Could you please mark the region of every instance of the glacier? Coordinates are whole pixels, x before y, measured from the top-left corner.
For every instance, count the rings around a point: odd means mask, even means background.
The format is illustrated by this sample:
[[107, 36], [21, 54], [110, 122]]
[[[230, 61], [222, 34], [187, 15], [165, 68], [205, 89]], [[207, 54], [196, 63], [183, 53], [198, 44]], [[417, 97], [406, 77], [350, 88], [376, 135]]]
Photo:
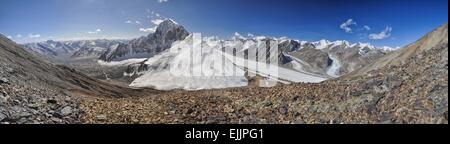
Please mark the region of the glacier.
[[[148, 87], [163, 90], [183, 89], [188, 90], [216, 89], [248, 86], [248, 81], [246, 77], [246, 72], [265, 77], [261, 86], [273, 86], [277, 83], [281, 83], [288, 84], [293, 82], [316, 83], [326, 80], [325, 78], [283, 68], [273, 64], [268, 64], [265, 62], [260, 62], [243, 58], [243, 54], [246, 49], [254, 49], [257, 44], [266, 43], [261, 39], [251, 39], [247, 40], [239, 39], [235, 39], [226, 41], [213, 37], [201, 38], [201, 42], [194, 42], [194, 35], [190, 34], [185, 40], [175, 42], [171, 48], [147, 60], [145, 64], [152, 68], [136, 79], [129, 85], [132, 87]], [[233, 53], [223, 51], [223, 48], [229, 49], [234, 47], [239, 54], [233, 55]], [[191, 75], [197, 70], [201, 70], [201, 75]], [[192, 51], [200, 49], [201, 53], [196, 53], [193, 55]], [[279, 55], [276, 55], [270, 59], [277, 59]], [[201, 58], [201, 60], [193, 60]]]

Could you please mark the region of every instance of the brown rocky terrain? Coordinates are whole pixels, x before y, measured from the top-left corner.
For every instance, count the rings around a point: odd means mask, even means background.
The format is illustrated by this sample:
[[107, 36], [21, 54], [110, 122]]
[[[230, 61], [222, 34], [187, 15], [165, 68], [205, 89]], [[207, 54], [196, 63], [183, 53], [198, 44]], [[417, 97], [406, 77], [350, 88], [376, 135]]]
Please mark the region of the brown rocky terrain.
[[[418, 42], [404, 49], [403, 51], [414, 51], [406, 56], [402, 56], [400, 60], [389, 63], [375, 70], [367, 71], [358, 75], [346, 76], [342, 78], [317, 84], [303, 84], [283, 85], [271, 88], [235, 88], [218, 90], [184, 91], [176, 91], [144, 97], [138, 97], [118, 99], [110, 98], [87, 98], [82, 104], [81, 108], [86, 112], [82, 119], [86, 123], [228, 123], [252, 124], [305, 123], [311, 124], [318, 123], [379, 123], [383, 124], [398, 123], [448, 123], [448, 39], [447, 24], [432, 32]], [[388, 55], [384, 59], [392, 57]]]

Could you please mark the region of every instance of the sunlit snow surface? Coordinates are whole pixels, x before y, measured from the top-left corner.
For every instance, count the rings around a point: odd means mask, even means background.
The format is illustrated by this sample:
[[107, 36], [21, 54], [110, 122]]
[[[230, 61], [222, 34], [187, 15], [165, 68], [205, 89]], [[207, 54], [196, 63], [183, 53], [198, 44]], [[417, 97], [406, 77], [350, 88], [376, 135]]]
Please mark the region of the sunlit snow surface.
[[129, 59], [121, 61], [116, 61], [108, 62], [100, 60], [98, 60], [98, 63], [103, 66], [125, 66], [136, 63], [142, 62], [146, 60], [146, 58], [139, 58], [135, 59]]
[[341, 65], [338, 59], [331, 55], [330, 54], [330, 59], [333, 61], [331, 66], [328, 68], [327, 73], [329, 75], [336, 78], [339, 77], [339, 72]]
[[[267, 67], [266, 63], [247, 60], [242, 57], [236, 57], [229, 53], [222, 52], [222, 43], [226, 47], [232, 47], [237, 48], [237, 52], [243, 52], [244, 49], [250, 49], [257, 43], [246, 41], [242, 42], [241, 40], [225, 41], [218, 40], [215, 38], [204, 38], [202, 41], [202, 48], [201, 53], [197, 53], [191, 56], [193, 50], [200, 47], [199, 44], [193, 46], [193, 36], [191, 35], [184, 40], [174, 43], [172, 48], [147, 60], [146, 63], [151, 69], [143, 73], [144, 74], [133, 81], [129, 86], [136, 87], [149, 87], [161, 90], [166, 90], [181, 89], [188, 90], [215, 89], [235, 87], [242, 87], [248, 85], [248, 81], [245, 76], [245, 70], [266, 77], [262, 86], [270, 86], [277, 82], [286, 83], [297, 82], [318, 83], [327, 79], [318, 77], [295, 71], [279, 67]], [[201, 70], [201, 75], [193, 75], [194, 71], [198, 71]], [[171, 66], [176, 68], [171, 68]]]

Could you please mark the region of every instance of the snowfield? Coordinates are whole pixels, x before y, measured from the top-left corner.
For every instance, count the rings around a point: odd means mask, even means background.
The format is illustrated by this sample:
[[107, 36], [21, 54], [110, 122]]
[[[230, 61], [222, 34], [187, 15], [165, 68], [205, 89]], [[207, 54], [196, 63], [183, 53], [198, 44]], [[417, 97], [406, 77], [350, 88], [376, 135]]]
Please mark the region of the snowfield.
[[126, 66], [128, 65], [137, 63], [142, 62], [146, 60], [146, 58], [141, 58], [139, 59], [128, 59], [121, 61], [116, 61], [108, 62], [101, 60], [96, 61], [101, 65], [104, 66], [111, 66], [109, 67], [116, 66]]
[[[143, 73], [144, 74], [133, 81], [129, 86], [136, 87], [149, 87], [161, 90], [166, 90], [181, 89], [188, 90], [215, 89], [235, 87], [242, 87], [248, 85], [248, 81], [245, 75], [246, 71], [258, 74], [265, 77], [261, 86], [274, 86], [277, 82], [284, 83], [298, 82], [313, 83], [318, 83], [327, 79], [279, 67], [273, 64], [269, 68], [267, 63], [247, 60], [242, 57], [244, 49], [251, 49], [258, 43], [253, 40], [244, 43], [240, 40], [224, 41], [211, 37], [198, 40], [195, 34], [187, 37], [185, 40], [174, 43], [170, 49], [149, 59], [145, 62], [151, 69]], [[237, 53], [241, 53], [241, 57], [234, 55], [226, 50], [223, 53], [222, 48], [236, 48]], [[270, 59], [278, 59], [276, 56]], [[126, 62], [120, 62], [119, 64], [128, 63]]]

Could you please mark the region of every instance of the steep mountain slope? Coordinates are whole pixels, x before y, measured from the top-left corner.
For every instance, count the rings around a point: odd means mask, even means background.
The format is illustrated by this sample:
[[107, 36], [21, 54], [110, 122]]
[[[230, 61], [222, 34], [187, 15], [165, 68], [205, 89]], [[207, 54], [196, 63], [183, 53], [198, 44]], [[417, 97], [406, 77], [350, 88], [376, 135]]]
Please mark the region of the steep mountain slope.
[[368, 44], [361, 43], [353, 44], [352, 45], [348, 42], [344, 41], [337, 41], [330, 46], [321, 50], [329, 54], [332, 61], [339, 64], [339, 69], [332, 69], [327, 72], [337, 76], [346, 74], [374, 62], [378, 59], [393, 51], [388, 50], [381, 48], [376, 48]]
[[172, 43], [179, 40], [183, 40], [183, 39], [190, 34], [184, 29], [184, 27], [178, 24], [172, 20], [165, 20], [164, 22], [160, 23], [155, 32], [155, 33], [150, 34], [146, 37], [142, 37], [131, 41], [127, 44], [122, 44], [118, 46], [118, 47], [114, 49], [110, 49], [99, 58], [104, 61], [117, 61], [124, 60], [132, 58], [148, 58], [161, 52], [171, 47]]
[[392, 51], [381, 48], [377, 48], [369, 44], [360, 43], [352, 44], [347, 41], [342, 41], [338, 40], [333, 42], [325, 40], [321, 40], [317, 42], [304, 42], [300, 46], [300, 50], [292, 51], [288, 52], [288, 54], [300, 60], [302, 60], [309, 64], [304, 69], [314, 73], [317, 73], [323, 75], [327, 75], [335, 78], [353, 71], [373, 62], [386, 54]]
[[374, 70], [391, 65], [400, 64], [412, 57], [423, 51], [425, 51], [432, 48], [440, 46], [444, 43], [448, 43], [448, 24], [446, 24], [441, 27], [428, 34], [416, 42], [408, 46], [407, 47], [397, 51], [389, 54], [381, 58], [375, 62], [368, 65], [358, 70], [347, 75], [347, 76], [351, 77], [352, 76], [364, 75], [373, 70]]
[[149, 90], [139, 90], [131, 89], [110, 84], [88, 77], [80, 73], [73, 69], [63, 66], [56, 65], [42, 59], [28, 52], [23, 48], [0, 34], [0, 76], [1, 80], [0, 85], [0, 107], [2, 118], [0, 122], [13, 123], [73, 123], [78, 121], [79, 114], [75, 112], [78, 106], [76, 99], [81, 98], [73, 96], [94, 96], [117, 97], [138, 96], [145, 93], [147, 95], [157, 91]]
[[[448, 41], [444, 40], [447, 35], [446, 25], [427, 35], [424, 39], [411, 45], [416, 45], [415, 53], [409, 53], [410, 58], [403, 59], [400, 63], [388, 65], [375, 70], [368, 74], [347, 79], [336, 79], [317, 84], [297, 84], [285, 85], [268, 88], [236, 88], [216, 90], [206, 90], [186, 92], [179, 91], [158, 95], [154, 97], [116, 99], [98, 98], [86, 100], [83, 104], [83, 109], [90, 110], [82, 119], [88, 123], [194, 123], [207, 124], [224, 123], [257, 124], [275, 123], [298, 124], [310, 123], [351, 124], [379, 123], [383, 124], [402, 123], [427, 123], [434, 124], [439, 123], [448, 124]], [[130, 106], [140, 111], [131, 110], [122, 111]], [[98, 115], [102, 115], [101, 120]]]
[[[327, 53], [320, 50], [316, 49], [313, 47], [305, 47], [297, 51], [290, 52], [289, 54], [292, 58], [293, 56], [291, 63], [293, 64], [293, 68], [307, 71], [314, 73], [323, 74], [325, 74], [327, 69], [331, 66], [333, 62], [329, 55]], [[296, 68], [296, 65], [301, 65], [301, 67], [300, 68]], [[297, 64], [293, 62], [301, 63]]]

